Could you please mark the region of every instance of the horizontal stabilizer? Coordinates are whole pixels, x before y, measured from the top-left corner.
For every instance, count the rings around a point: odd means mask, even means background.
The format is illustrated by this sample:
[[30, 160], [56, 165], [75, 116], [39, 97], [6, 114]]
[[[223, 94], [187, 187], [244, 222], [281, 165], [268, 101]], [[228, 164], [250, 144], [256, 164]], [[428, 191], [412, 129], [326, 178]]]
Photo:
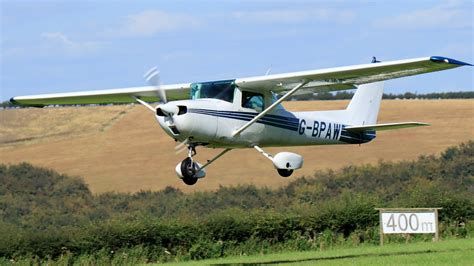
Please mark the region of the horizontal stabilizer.
[[377, 131], [388, 130], [405, 128], [423, 126], [428, 126], [431, 124], [416, 122], [403, 122], [399, 123], [393, 123], [377, 124], [373, 125], [353, 126], [349, 126], [345, 127], [346, 130], [350, 132], [354, 132], [373, 131]]

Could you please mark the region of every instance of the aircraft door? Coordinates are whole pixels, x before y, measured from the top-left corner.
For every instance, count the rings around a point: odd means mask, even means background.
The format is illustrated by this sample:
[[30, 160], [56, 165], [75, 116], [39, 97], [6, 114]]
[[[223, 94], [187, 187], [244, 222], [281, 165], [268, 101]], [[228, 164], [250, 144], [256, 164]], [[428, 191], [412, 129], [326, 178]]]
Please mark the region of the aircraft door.
[[245, 144], [259, 143], [265, 127], [266, 126], [260, 123], [255, 123], [243, 132], [240, 136], [232, 137], [233, 132], [242, 126], [253, 118], [265, 108], [265, 98], [263, 94], [245, 91], [242, 91], [238, 88], [235, 89], [234, 100], [232, 104], [224, 103], [219, 103], [219, 110], [226, 110], [224, 114], [218, 118], [218, 131], [217, 136], [227, 142], [232, 142], [240, 145]]

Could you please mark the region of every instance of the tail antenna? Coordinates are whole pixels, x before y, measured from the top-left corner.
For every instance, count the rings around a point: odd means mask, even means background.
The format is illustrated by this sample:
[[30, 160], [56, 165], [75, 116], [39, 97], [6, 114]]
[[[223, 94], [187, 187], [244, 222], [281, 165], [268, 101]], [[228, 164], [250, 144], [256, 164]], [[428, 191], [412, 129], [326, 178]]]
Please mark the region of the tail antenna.
[[373, 55], [371, 63], [379, 63], [382, 61], [378, 61], [376, 57], [374, 56]]

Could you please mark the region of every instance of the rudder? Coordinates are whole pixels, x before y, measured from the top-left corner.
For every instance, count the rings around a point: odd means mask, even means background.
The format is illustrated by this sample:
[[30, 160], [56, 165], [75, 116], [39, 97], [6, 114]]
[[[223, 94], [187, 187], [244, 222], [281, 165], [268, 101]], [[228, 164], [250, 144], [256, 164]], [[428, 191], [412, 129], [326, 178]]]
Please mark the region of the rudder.
[[346, 110], [349, 117], [348, 122], [352, 125], [365, 125], [376, 124], [382, 98], [384, 86], [384, 82], [377, 82], [373, 83], [359, 85], [355, 93]]

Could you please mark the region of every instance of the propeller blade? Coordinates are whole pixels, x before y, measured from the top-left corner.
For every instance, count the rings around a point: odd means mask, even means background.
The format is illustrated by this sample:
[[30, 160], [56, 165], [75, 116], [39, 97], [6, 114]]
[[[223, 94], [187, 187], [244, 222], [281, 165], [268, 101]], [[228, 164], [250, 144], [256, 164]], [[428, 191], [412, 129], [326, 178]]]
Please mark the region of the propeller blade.
[[167, 104], [162, 104], [158, 106], [162, 111], [164, 113], [171, 116], [178, 113], [179, 111], [179, 109], [175, 104], [171, 103], [165, 103]]
[[188, 138], [186, 139], [182, 142], [175, 146], [175, 154], [178, 154], [185, 150], [186, 150], [187, 147], [185, 146], [189, 143], [189, 139]]
[[153, 67], [144, 74], [144, 77], [147, 83], [151, 86], [152, 86], [156, 87], [157, 93], [159, 98], [162, 103], [167, 103], [166, 93], [164, 91], [161, 86], [160, 72], [157, 67], [156, 65], [155, 67]]

